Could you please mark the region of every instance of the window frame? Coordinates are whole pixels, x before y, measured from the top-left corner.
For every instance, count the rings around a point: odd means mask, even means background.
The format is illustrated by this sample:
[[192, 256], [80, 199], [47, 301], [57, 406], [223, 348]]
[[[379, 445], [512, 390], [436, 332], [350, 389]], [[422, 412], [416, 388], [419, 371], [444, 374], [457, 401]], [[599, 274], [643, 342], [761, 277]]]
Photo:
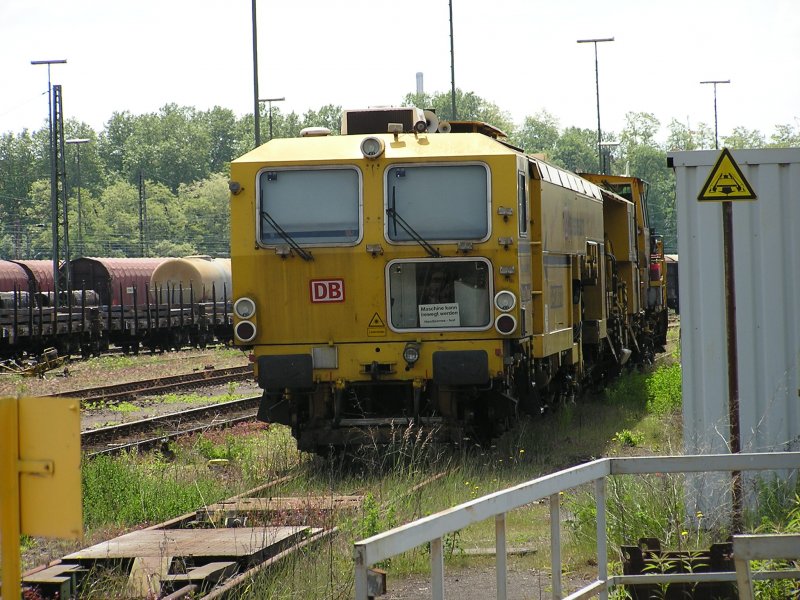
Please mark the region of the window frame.
[[278, 243], [264, 243], [262, 237], [264, 222], [261, 217], [262, 205], [261, 207], [262, 191], [261, 181], [263, 173], [274, 172], [340, 170], [356, 171], [358, 181], [357, 200], [358, 234], [354, 241], [338, 242], [322, 242], [314, 243], [302, 241], [298, 242], [299, 246], [312, 248], [317, 247], [351, 247], [358, 246], [364, 239], [364, 212], [363, 200], [364, 192], [363, 173], [357, 165], [347, 164], [338, 164], [336, 165], [269, 166], [261, 167], [256, 174], [255, 214], [256, 234], [256, 247], [269, 249], [278, 247], [287, 244], [282, 238]]
[[[390, 260], [384, 268], [385, 288], [385, 306], [388, 328], [395, 333], [432, 332], [455, 333], [488, 331], [494, 327], [494, 274], [492, 262], [488, 258], [477, 256], [467, 257], [427, 258], [401, 258]], [[455, 262], [483, 262], [487, 268], [487, 279], [488, 283], [487, 290], [489, 304], [488, 313], [488, 322], [485, 326], [455, 327], [425, 327], [399, 328], [394, 325], [392, 318], [392, 293], [390, 275], [392, 267], [397, 264], [422, 263], [452, 263]], [[416, 305], [418, 311], [419, 303]]]
[[529, 227], [528, 206], [528, 198], [529, 194], [528, 187], [528, 178], [523, 170], [518, 170], [517, 182], [518, 186], [517, 192], [518, 200], [517, 212], [519, 237], [525, 240], [528, 236]]
[[[462, 242], [482, 243], [488, 241], [492, 234], [492, 216], [491, 212], [492, 202], [492, 175], [491, 170], [487, 163], [480, 161], [437, 161], [435, 162], [423, 162], [391, 163], [386, 165], [383, 175], [383, 211], [384, 219], [383, 232], [385, 241], [389, 244], [398, 246], [417, 245], [415, 240], [392, 240], [389, 236], [389, 218], [386, 212], [389, 206], [390, 185], [388, 181], [389, 173], [393, 168], [440, 167], [469, 166], [478, 166], [483, 167], [486, 173], [486, 218], [487, 230], [486, 235], [480, 238], [438, 238], [421, 235], [426, 242], [438, 244], [455, 244]], [[401, 211], [399, 217], [405, 217]]]

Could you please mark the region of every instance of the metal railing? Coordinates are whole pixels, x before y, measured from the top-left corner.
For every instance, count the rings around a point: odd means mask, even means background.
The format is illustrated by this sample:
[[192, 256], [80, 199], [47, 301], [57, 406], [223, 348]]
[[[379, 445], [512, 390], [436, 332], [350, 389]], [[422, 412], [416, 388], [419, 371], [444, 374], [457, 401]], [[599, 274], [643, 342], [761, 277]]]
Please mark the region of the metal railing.
[[755, 574], [751, 570], [750, 561], [757, 560], [782, 558], [787, 559], [795, 559], [800, 558], [800, 534], [761, 534], [757, 535], [737, 535], [733, 537], [734, 559], [740, 600], [751, 600], [755, 597], [752, 585], [752, 579], [780, 579], [789, 578], [800, 579], [800, 570], [794, 569], [761, 571]]
[[523, 483], [508, 489], [484, 496], [355, 543], [354, 550], [356, 600], [367, 600], [369, 596], [368, 586], [370, 567], [386, 559], [430, 542], [431, 581], [432, 599], [444, 599], [444, 536], [470, 525], [494, 517], [496, 528], [496, 570], [498, 599], [506, 599], [507, 563], [505, 527], [507, 513], [541, 499], [550, 498], [552, 598], [562, 599], [561, 562], [560, 507], [559, 493], [586, 484], [594, 483], [597, 520], [597, 555], [598, 575], [595, 581], [568, 596], [564, 600], [577, 600], [599, 596], [604, 600], [608, 598], [608, 590], [616, 585], [643, 583], [661, 584], [718, 581], [736, 581], [735, 572], [663, 574], [608, 576], [606, 521], [606, 478], [611, 475], [668, 473], [756, 471], [761, 470], [800, 470], [800, 452], [779, 452], [775, 453], [753, 453], [622, 458], [604, 458]]

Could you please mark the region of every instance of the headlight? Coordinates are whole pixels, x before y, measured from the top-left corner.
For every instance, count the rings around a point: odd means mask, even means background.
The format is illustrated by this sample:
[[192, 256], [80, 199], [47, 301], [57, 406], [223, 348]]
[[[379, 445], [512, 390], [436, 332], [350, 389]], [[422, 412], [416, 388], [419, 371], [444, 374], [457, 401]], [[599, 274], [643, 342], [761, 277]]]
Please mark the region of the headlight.
[[237, 323], [234, 329], [236, 337], [241, 341], [246, 343], [252, 341], [256, 336], [256, 327], [251, 321], [244, 320]]
[[241, 297], [234, 304], [233, 309], [236, 316], [242, 319], [249, 319], [255, 314], [256, 308], [255, 302], [251, 299], [246, 297]]
[[380, 138], [372, 137], [367, 137], [360, 144], [361, 151], [364, 157], [368, 159], [376, 159], [384, 152], [384, 143]]
[[417, 362], [419, 358], [419, 345], [415, 343], [408, 343], [405, 347], [403, 353], [403, 357], [405, 361], [409, 364], [413, 364]]
[[509, 291], [505, 290], [497, 293], [494, 298], [494, 302], [497, 309], [504, 312], [507, 312], [513, 309], [516, 305], [516, 295]]
[[500, 314], [495, 321], [495, 327], [498, 332], [504, 335], [508, 335], [512, 333], [516, 330], [517, 324], [515, 317], [509, 314]]

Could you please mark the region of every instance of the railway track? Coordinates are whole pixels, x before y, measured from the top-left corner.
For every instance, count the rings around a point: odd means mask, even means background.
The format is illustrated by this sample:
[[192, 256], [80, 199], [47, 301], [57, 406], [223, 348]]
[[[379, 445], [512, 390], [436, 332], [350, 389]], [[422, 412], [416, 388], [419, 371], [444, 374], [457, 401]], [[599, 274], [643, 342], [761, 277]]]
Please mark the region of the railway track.
[[[44, 600], [59, 598], [80, 597], [84, 590], [96, 589], [98, 579], [111, 596], [113, 584], [119, 586], [113, 597], [176, 599], [202, 597], [209, 600], [238, 597], [244, 587], [252, 584], [253, 578], [304, 549], [313, 549], [339, 533], [339, 523], [360, 511], [364, 497], [360, 495], [325, 495], [281, 496], [275, 493], [278, 486], [292, 482], [298, 475], [290, 474], [243, 493], [153, 526], [137, 530], [78, 551], [23, 574], [22, 586]], [[404, 495], [415, 493], [446, 475], [441, 471], [410, 488]]]
[[244, 398], [111, 426], [83, 431], [81, 435], [81, 446], [88, 458], [104, 454], [116, 454], [134, 449], [147, 450], [162, 446], [166, 442], [179, 437], [213, 429], [219, 429], [254, 420], [260, 400], [260, 395]]
[[[117, 597], [140, 598], [188, 598], [203, 594], [207, 598], [220, 598], [247, 582], [256, 574], [304, 548], [316, 544], [338, 532], [335, 522], [341, 512], [352, 512], [360, 506], [361, 496], [291, 497], [287, 498], [265, 497], [277, 486], [295, 478], [289, 475], [244, 493], [159, 524], [135, 531], [72, 553], [43, 567], [27, 572], [22, 579], [23, 586], [42, 599], [80, 597], [84, 590], [96, 588], [98, 578], [108, 591], [111, 584], [119, 586]], [[276, 519], [289, 525], [274, 525]]]
[[50, 395], [50, 397], [68, 397], [80, 399], [82, 407], [95, 402], [116, 403], [130, 400], [140, 395], [149, 394], [162, 394], [194, 387], [201, 387], [248, 379], [253, 377], [253, 369], [251, 365], [218, 369], [208, 369], [186, 374], [158, 378], [64, 392]]

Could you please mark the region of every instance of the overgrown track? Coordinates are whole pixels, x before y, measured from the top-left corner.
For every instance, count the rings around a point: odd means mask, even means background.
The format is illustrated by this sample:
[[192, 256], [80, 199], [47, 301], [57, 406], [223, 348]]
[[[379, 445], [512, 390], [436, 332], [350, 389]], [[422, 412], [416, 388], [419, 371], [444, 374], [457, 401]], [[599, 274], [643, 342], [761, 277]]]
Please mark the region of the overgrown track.
[[255, 419], [257, 407], [261, 397], [255, 396], [206, 406], [117, 425], [85, 431], [81, 433], [81, 448], [91, 457], [103, 454], [115, 454], [133, 449], [146, 450], [161, 446], [165, 442], [179, 437], [212, 429], [220, 429]]
[[[22, 580], [24, 587], [37, 598], [81, 597], [84, 592], [98, 589], [98, 585], [115, 597], [176, 599], [202, 597], [212, 599], [240, 597], [244, 586], [252, 585], [253, 578], [304, 548], [311, 552], [321, 542], [338, 534], [343, 519], [350, 519], [362, 509], [363, 496], [330, 494], [321, 495], [281, 496], [275, 490], [298, 476], [295, 472], [248, 491], [156, 525], [134, 530], [119, 537], [78, 551], [24, 574]], [[412, 494], [443, 477], [447, 473], [439, 472], [409, 489], [405, 494]]]
[[194, 387], [201, 387], [253, 378], [253, 367], [249, 365], [220, 369], [211, 369], [180, 375], [131, 382], [64, 392], [50, 395], [53, 397], [68, 397], [80, 399], [83, 405], [100, 401], [108, 403], [122, 402], [146, 394], [162, 394]]
[[97, 581], [102, 581], [107, 590], [112, 579], [118, 582], [120, 597], [141, 598], [194, 598], [199, 593], [209, 598], [226, 597], [256, 574], [301, 549], [318, 543], [339, 531], [335, 524], [339, 513], [352, 513], [361, 505], [361, 496], [335, 496], [288, 498], [263, 497], [264, 492], [295, 477], [290, 475], [218, 503], [205, 506], [194, 512], [81, 550], [23, 575], [23, 584], [36, 598], [81, 597], [82, 591], [97, 589]]

